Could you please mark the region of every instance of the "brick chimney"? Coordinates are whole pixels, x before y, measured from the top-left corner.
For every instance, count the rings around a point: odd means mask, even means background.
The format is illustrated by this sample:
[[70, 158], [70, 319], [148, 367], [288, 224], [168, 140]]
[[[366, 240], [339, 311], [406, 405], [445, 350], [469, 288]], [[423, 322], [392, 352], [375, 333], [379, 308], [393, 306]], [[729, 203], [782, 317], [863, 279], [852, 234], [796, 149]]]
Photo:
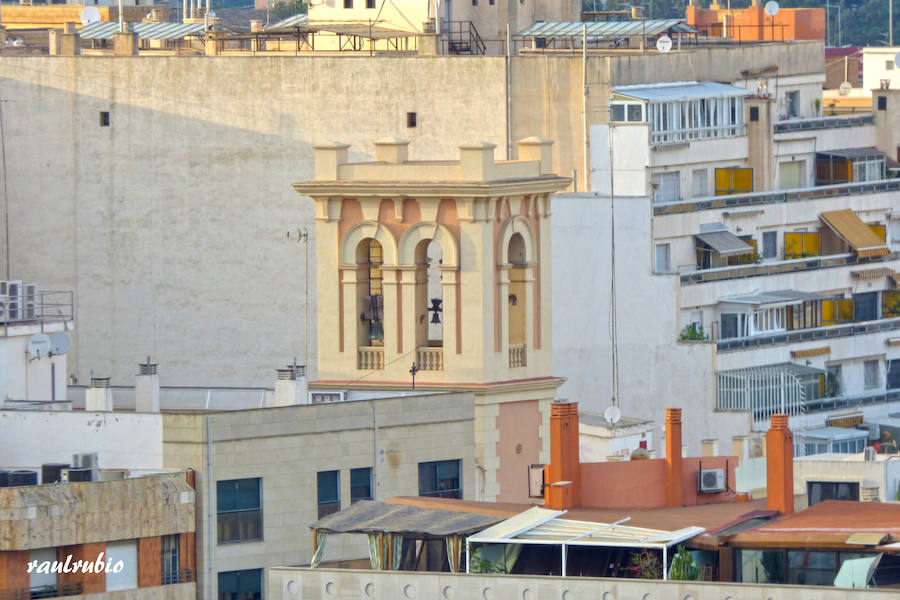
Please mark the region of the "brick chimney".
[[794, 506], [793, 493], [793, 436], [788, 426], [789, 415], [785, 414], [772, 414], [769, 429], [766, 436], [767, 478], [767, 509], [785, 514], [793, 513]]
[[551, 406], [550, 425], [550, 464], [545, 467], [545, 507], [557, 510], [566, 510], [574, 507], [580, 500], [580, 472], [578, 402], [554, 402]]
[[683, 506], [682, 487], [682, 443], [681, 416], [682, 410], [678, 408], [666, 408], [665, 427], [666, 461], [666, 506], [671, 507], [679, 507]]

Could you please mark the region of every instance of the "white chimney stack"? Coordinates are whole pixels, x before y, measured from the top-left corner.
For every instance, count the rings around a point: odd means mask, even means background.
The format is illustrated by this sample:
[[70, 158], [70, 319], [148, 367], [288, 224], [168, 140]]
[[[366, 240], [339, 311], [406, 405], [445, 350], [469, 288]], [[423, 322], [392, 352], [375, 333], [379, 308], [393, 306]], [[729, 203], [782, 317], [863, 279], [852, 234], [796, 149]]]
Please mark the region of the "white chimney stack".
[[296, 358], [293, 364], [284, 369], [277, 369], [277, 378], [275, 388], [274, 401], [271, 406], [288, 406], [308, 403], [308, 382], [306, 376], [305, 365], [296, 365]]
[[109, 378], [100, 378], [91, 376], [90, 387], [86, 389], [85, 402], [85, 411], [90, 412], [98, 412], [102, 411], [109, 412], [113, 412], [113, 400], [112, 391], [109, 386]]
[[159, 397], [160, 393], [159, 378], [157, 370], [158, 364], [150, 362], [150, 357], [148, 355], [146, 363], [139, 364], [139, 373], [135, 378], [135, 412], [143, 412], [158, 413], [160, 409], [160, 404]]

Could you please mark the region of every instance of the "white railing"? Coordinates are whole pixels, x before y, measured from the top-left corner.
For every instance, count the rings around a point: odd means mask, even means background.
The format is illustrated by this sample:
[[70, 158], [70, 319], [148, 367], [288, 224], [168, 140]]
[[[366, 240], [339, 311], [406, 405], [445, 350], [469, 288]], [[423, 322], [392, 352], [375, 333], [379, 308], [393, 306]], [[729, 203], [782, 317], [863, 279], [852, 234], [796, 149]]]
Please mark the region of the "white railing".
[[735, 411], [750, 412], [755, 430], [768, 423], [771, 414], [787, 414], [791, 416], [799, 416], [806, 413], [804, 386], [797, 376], [783, 368], [775, 366], [768, 367], [753, 367], [717, 373], [717, 409], [721, 411]]
[[438, 347], [418, 347], [417, 352], [416, 366], [420, 370], [443, 370], [443, 349]]
[[384, 369], [384, 351], [383, 347], [360, 347], [358, 350], [358, 369], [363, 370], [377, 370]]
[[509, 347], [509, 368], [525, 367], [527, 363], [526, 345], [524, 343], [520, 345], [513, 345]]

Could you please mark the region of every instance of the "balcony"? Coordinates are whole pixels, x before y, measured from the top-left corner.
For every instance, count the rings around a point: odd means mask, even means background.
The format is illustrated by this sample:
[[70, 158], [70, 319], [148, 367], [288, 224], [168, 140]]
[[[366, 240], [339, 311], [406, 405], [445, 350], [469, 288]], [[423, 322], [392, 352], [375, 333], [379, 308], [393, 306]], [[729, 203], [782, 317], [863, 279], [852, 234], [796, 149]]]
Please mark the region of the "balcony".
[[868, 125], [874, 125], [874, 114], [870, 112], [862, 114], [850, 116], [839, 116], [821, 117], [805, 119], [794, 119], [776, 122], [774, 124], [774, 133], [785, 133], [799, 131], [806, 131], [850, 127], [858, 127]]
[[443, 370], [443, 349], [439, 347], [418, 347], [416, 354], [416, 365], [419, 370]]
[[525, 367], [527, 363], [526, 344], [522, 344], [520, 345], [511, 345], [509, 348], [509, 368]]
[[759, 335], [717, 341], [717, 352], [724, 352], [756, 348], [763, 346], [821, 340], [888, 331], [900, 330], [900, 318], [891, 318], [857, 323], [802, 329], [767, 335]]
[[751, 264], [690, 271], [680, 274], [681, 285], [692, 285], [710, 282], [796, 272], [852, 265], [860, 265], [890, 261], [900, 259], [900, 253], [893, 253], [885, 255], [861, 258], [854, 253], [787, 260], [764, 264]]
[[380, 370], [384, 369], [384, 348], [379, 346], [358, 347], [358, 370]]
[[164, 571], [162, 574], [162, 585], [168, 585], [194, 582], [193, 570], [189, 569], [184, 569], [176, 571]]
[[70, 291], [37, 291], [34, 285], [17, 282], [6, 281], [0, 283], [0, 323], [4, 337], [9, 335], [9, 327], [21, 324], [38, 324], [42, 326], [47, 323], [71, 321], [74, 317], [74, 293]]
[[654, 204], [653, 209], [654, 216], [673, 214], [703, 210], [793, 202], [798, 201], [896, 191], [900, 190], [900, 179], [886, 179], [882, 180], [840, 184], [790, 190], [758, 192], [711, 197]]
[[39, 600], [39, 599], [81, 595], [83, 590], [82, 582], [70, 582], [31, 588], [20, 588], [0, 589], [0, 600]]

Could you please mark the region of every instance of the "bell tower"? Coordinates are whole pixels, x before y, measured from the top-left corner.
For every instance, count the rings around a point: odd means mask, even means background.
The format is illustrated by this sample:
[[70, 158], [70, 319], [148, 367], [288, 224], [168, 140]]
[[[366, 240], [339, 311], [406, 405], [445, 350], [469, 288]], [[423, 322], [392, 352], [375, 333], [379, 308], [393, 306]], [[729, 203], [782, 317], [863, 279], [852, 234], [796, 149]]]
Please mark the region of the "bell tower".
[[474, 390], [477, 429], [482, 418], [483, 437], [476, 431], [475, 445], [491, 443], [492, 430], [501, 427], [497, 420], [518, 419], [504, 403], [528, 403], [538, 414], [541, 431], [548, 430], [550, 404], [561, 381], [552, 375], [551, 323], [550, 196], [568, 187], [572, 180], [552, 174], [552, 141], [533, 136], [518, 142], [519, 161], [494, 161], [495, 144], [480, 142], [460, 145], [458, 161], [410, 161], [407, 140], [386, 139], [375, 142], [375, 161], [349, 162], [348, 145], [334, 142], [315, 146], [315, 179], [294, 186], [298, 192], [313, 199], [316, 214], [318, 387], [411, 389], [413, 371], [416, 390]]

